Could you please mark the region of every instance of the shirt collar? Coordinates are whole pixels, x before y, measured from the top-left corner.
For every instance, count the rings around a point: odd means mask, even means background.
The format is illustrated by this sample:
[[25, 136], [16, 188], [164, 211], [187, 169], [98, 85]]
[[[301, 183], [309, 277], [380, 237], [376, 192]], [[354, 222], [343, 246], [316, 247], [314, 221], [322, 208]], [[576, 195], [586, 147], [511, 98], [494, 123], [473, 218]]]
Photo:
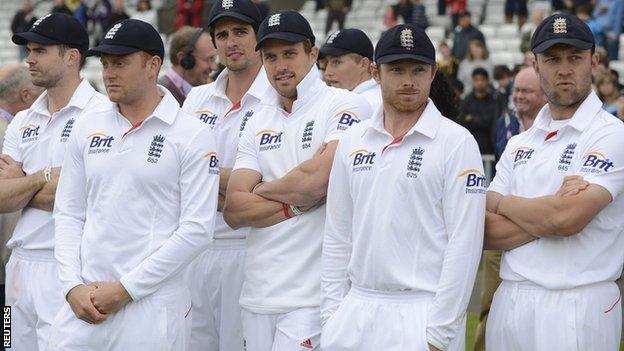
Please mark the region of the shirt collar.
[[[583, 132], [593, 119], [602, 109], [602, 103], [594, 91], [592, 90], [575, 112], [567, 125], [575, 129], [580, 132]], [[549, 125], [552, 118], [550, 111], [549, 104], [546, 104], [540, 111], [537, 116], [534, 125], [540, 129], [547, 131], [550, 131]]]
[[[67, 105], [60, 110], [63, 110], [72, 107], [81, 110], [85, 109], [91, 98], [96, 91], [90, 84], [87, 79], [82, 79], [80, 83], [74, 92]], [[49, 117], [52, 116], [48, 110], [48, 91], [46, 90], [34, 102], [31, 107], [32, 112]]]
[[[431, 139], [434, 139], [438, 131], [441, 120], [443, 117], [431, 99], [428, 99], [427, 105], [416, 123], [405, 135], [406, 137], [416, 132], [425, 136]], [[371, 118], [371, 122], [368, 128], [366, 128], [363, 134], [364, 135], [367, 131], [372, 129], [384, 134], [389, 134], [384, 127], [383, 122], [383, 105], [374, 110], [376, 111]]]
[[8, 111], [0, 107], [0, 117], [4, 118], [8, 123], [10, 123], [14, 116]]
[[[244, 94], [243, 99], [248, 95], [253, 96], [256, 100], [261, 100], [266, 91], [269, 86], [269, 84], [264, 67], [261, 67], [257, 75], [252, 84], [246, 93]], [[229, 71], [226, 67], [218, 76], [215, 82], [215, 96], [219, 97], [226, 100], [229, 100], [226, 95], [226, 91], [229, 74]]]
[[[144, 119], [142, 123], [152, 118], [157, 118], [169, 125], [172, 125], [180, 109], [179, 104], [173, 95], [162, 85], [157, 86], [159, 94], [162, 98], [151, 115]], [[119, 116], [125, 118], [121, 113], [119, 109], [119, 105], [115, 103], [114, 108]]]
[[372, 78], [371, 79], [364, 81], [355, 87], [353, 90], [354, 93], [360, 94], [368, 90], [372, 89], [379, 84]]
[[167, 77], [171, 80], [173, 84], [181, 90], [186, 97], [190, 91], [193, 87], [190, 83], [189, 83], [172, 68], [169, 68], [166, 73]]
[[[317, 69], [313, 66], [303, 79], [297, 86], [297, 98], [293, 103], [291, 113], [297, 111], [298, 107], [305, 103], [307, 99], [311, 98], [318, 97], [318, 88], [327, 87], [324, 82], [320, 79], [320, 75]], [[267, 103], [276, 105], [283, 109], [283, 107], [281, 103], [279, 94], [274, 87], [272, 87], [263, 99]]]

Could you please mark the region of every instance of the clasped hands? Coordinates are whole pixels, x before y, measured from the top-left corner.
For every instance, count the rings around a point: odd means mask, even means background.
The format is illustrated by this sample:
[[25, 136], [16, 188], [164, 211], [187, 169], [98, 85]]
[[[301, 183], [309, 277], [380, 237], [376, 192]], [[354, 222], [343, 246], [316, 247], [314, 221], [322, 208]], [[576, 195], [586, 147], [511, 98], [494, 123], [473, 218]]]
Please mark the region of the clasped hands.
[[131, 301], [131, 297], [120, 282], [97, 282], [87, 285], [81, 284], [71, 289], [67, 295], [67, 300], [75, 315], [80, 319], [91, 324], [97, 324], [107, 319], [109, 315], [123, 308], [127, 303]]

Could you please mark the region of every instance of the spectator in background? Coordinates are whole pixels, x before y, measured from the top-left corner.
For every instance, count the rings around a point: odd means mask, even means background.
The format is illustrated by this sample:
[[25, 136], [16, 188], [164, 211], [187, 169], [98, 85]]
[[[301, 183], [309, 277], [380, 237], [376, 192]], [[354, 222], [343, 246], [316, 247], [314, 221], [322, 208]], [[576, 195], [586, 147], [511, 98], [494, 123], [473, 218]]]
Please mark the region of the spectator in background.
[[526, 21], [528, 13], [527, 0], [505, 0], [505, 23], [512, 23], [514, 15], [517, 15], [518, 19], [518, 28], [522, 27]]
[[479, 30], [479, 29], [472, 25], [471, 14], [467, 11], [459, 13], [459, 25], [454, 30], [454, 37], [453, 41], [452, 54], [460, 61], [464, 59], [468, 50], [468, 46], [471, 41], [476, 40], [480, 41], [485, 45], [485, 37]]
[[482, 68], [486, 70], [488, 74], [488, 77], [492, 76], [493, 70], [493, 65], [489, 58], [489, 54], [483, 42], [478, 40], [471, 40], [468, 45], [468, 53], [465, 59], [460, 62], [458, 69], [458, 80], [464, 85], [464, 95], [472, 90], [473, 77], [472, 75], [475, 68]]
[[439, 44], [438, 49], [438, 53], [440, 54], [440, 58], [437, 62], [438, 71], [441, 71], [448, 78], [453, 81], [457, 80], [457, 76], [459, 64], [459, 60], [451, 54], [451, 50], [447, 43], [443, 41]]
[[493, 69], [493, 77], [495, 81], [497, 92], [501, 95], [505, 102], [509, 102], [509, 97], [511, 96], [511, 92], [513, 85], [513, 78], [511, 70], [505, 65], [496, 65]]
[[[151, 6], [150, 0], [139, 0], [137, 4], [136, 12], [130, 16], [132, 19], [136, 19], [151, 24], [158, 32], [158, 17], [157, 10]], [[200, 14], [197, 15], [200, 16]]]
[[66, 4], [64, 0], [54, 0], [54, 4], [52, 8], [51, 13], [64, 13], [71, 16], [73, 15], [73, 13]]
[[535, 61], [535, 55], [530, 51], [526, 51], [524, 55], [523, 67], [533, 67], [533, 65]]
[[460, 93], [449, 78], [438, 69], [431, 84], [430, 92], [429, 96], [442, 115], [443, 116], [452, 120], [456, 120], [459, 115], [459, 107], [461, 102]]
[[617, 107], [617, 111], [616, 118], [617, 116], [620, 120], [624, 121], [624, 96], [620, 96], [617, 101], [616, 103]]
[[395, 23], [398, 23], [400, 18], [404, 23], [413, 23], [413, 5], [412, 1], [408, 0], [399, 0], [396, 4], [389, 6], [392, 10], [392, 14], [395, 20]]
[[344, 28], [345, 19], [347, 14], [350, 10], [352, 4], [352, 0], [325, 0], [325, 4], [327, 11], [327, 16], [325, 30], [326, 36], [330, 31], [334, 22], [338, 22], [338, 31]]
[[174, 33], [170, 38], [169, 55], [171, 66], [158, 81], [158, 83], [168, 89], [180, 104], [181, 107], [192, 87], [209, 83], [210, 79], [210, 74], [217, 69], [217, 52], [209, 35], [200, 28], [196, 28], [188, 26], [184, 26]]
[[129, 19], [129, 15], [125, 12], [125, 0], [115, 0], [107, 21], [107, 29], [111, 27], [114, 24], [122, 20]]
[[618, 81], [611, 73], [599, 75], [595, 83], [597, 94], [600, 99], [603, 103], [602, 108], [613, 115], [617, 115], [617, 107], [616, 103], [621, 94], [618, 88]]
[[176, 16], [174, 22], [174, 30], [177, 30], [184, 26], [201, 27], [201, 17], [203, 6], [203, 0], [176, 0], [177, 7], [177, 11]]
[[607, 50], [609, 60], [618, 60], [619, 48], [619, 37], [622, 32], [624, 16], [624, 0], [595, 0], [594, 10], [592, 16], [595, 20], [600, 30], [602, 38], [596, 45], [605, 46]]
[[489, 74], [484, 68], [475, 68], [472, 74], [474, 90], [468, 94], [460, 106], [458, 123], [467, 128], [475, 138], [479, 146], [481, 154], [494, 154], [494, 138], [496, 125], [498, 118], [502, 115], [505, 110], [505, 104], [503, 100], [496, 90], [491, 87], [489, 79]]
[[[2, 148], [6, 129], [16, 113], [29, 108], [32, 104], [43, 91], [43, 89], [32, 84], [31, 78], [29, 72], [28, 67], [22, 64], [9, 64], [4, 66], [0, 67], [0, 151]], [[6, 244], [12, 233], [19, 218], [21, 211], [13, 213], [0, 214], [0, 258], [2, 265], [0, 268], [0, 302], [4, 307], [5, 303], [5, 266], [8, 261], [10, 250], [6, 248]]]
[[521, 42], [520, 47], [521, 52], [525, 53], [526, 52], [530, 52], [531, 44], [530, 44], [533, 33], [539, 24], [543, 21], [544, 17], [544, 12], [538, 10], [534, 10], [531, 15], [531, 21], [523, 24], [520, 29]]
[[[33, 15], [30, 0], [24, 0], [21, 9], [16, 12], [12, 20], [11, 26], [11, 30], [12, 34], [20, 33], [28, 31], [37, 20], [37, 18]], [[24, 60], [28, 56], [28, 52], [25, 46], [19, 46], [20, 60]]]
[[103, 39], [105, 32], [108, 27], [108, 20], [112, 7], [108, 0], [95, 0], [95, 3], [87, 9], [87, 31], [90, 38], [91, 46], [98, 45]]
[[426, 29], [429, 25], [429, 21], [426, 14], [426, 7], [422, 4], [421, 0], [411, 0], [413, 4], [412, 18], [414, 24], [423, 29]]
[[459, 19], [463, 14], [467, 12], [467, 5], [466, 0], [446, 0], [447, 5], [450, 9], [451, 19], [451, 29], [453, 30], [457, 27], [459, 23]]
[[266, 0], [253, 0], [251, 1], [255, 4], [259, 11], [262, 19], [263, 21], [270, 13], [270, 8]]

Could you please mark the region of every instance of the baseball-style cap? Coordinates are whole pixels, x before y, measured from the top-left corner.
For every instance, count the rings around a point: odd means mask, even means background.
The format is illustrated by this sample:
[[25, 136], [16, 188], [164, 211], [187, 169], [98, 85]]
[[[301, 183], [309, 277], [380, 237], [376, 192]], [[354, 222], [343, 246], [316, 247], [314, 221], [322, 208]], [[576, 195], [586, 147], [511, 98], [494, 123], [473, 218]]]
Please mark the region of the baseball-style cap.
[[321, 55], [340, 56], [351, 53], [355, 53], [368, 58], [372, 61], [374, 53], [373, 45], [371, 41], [363, 31], [359, 29], [344, 29], [332, 33], [328, 38], [325, 44], [321, 47], [319, 51]]
[[423, 62], [428, 64], [435, 65], [435, 50], [433, 45], [423, 29], [411, 24], [403, 24], [395, 26], [383, 33], [376, 46], [375, 51], [375, 63], [379, 64], [388, 63], [404, 59], [410, 59]]
[[73, 17], [63, 13], [52, 13], [44, 16], [37, 20], [28, 31], [14, 34], [11, 40], [18, 45], [25, 45], [29, 42], [37, 43], [45, 45], [66, 45], [70, 47], [78, 49], [82, 54], [89, 48], [89, 38], [85, 29], [79, 21]]
[[209, 15], [208, 27], [213, 27], [217, 20], [226, 17], [234, 18], [249, 24], [257, 31], [262, 21], [261, 15], [256, 5], [250, 0], [218, 0], [213, 6]]
[[125, 55], [140, 51], [159, 56], [162, 60], [164, 57], [164, 45], [159, 34], [150, 23], [135, 19], [127, 19], [117, 23], [110, 28], [99, 45], [91, 49], [87, 52], [87, 56], [99, 56], [103, 54], [118, 55]]
[[541, 53], [553, 46], [557, 44], [565, 44], [570, 45], [582, 50], [587, 50], [592, 49], [595, 45], [594, 38], [591, 31], [585, 22], [573, 15], [561, 13], [552, 15], [544, 19], [536, 29], [531, 39], [531, 49], [533, 53]]
[[315, 41], [315, 37], [308, 21], [298, 12], [291, 10], [285, 10], [272, 15], [266, 18], [260, 25], [257, 36], [257, 43], [256, 50], [259, 50], [264, 42], [268, 39], [279, 39], [293, 43], [297, 43], [309, 39], [314, 46]]

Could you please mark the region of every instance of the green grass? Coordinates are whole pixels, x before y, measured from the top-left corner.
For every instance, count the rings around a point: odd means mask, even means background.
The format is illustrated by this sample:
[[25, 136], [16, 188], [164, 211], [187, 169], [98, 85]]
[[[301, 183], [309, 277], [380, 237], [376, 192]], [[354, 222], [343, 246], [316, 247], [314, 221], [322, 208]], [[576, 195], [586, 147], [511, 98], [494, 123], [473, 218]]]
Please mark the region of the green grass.
[[[470, 313], [469, 311], [468, 316], [467, 324], [466, 339], [466, 351], [473, 351], [473, 347], [475, 335], [476, 328], [478, 323], [478, 315], [475, 313]], [[624, 351], [624, 343], [622, 343], [619, 350]]]

